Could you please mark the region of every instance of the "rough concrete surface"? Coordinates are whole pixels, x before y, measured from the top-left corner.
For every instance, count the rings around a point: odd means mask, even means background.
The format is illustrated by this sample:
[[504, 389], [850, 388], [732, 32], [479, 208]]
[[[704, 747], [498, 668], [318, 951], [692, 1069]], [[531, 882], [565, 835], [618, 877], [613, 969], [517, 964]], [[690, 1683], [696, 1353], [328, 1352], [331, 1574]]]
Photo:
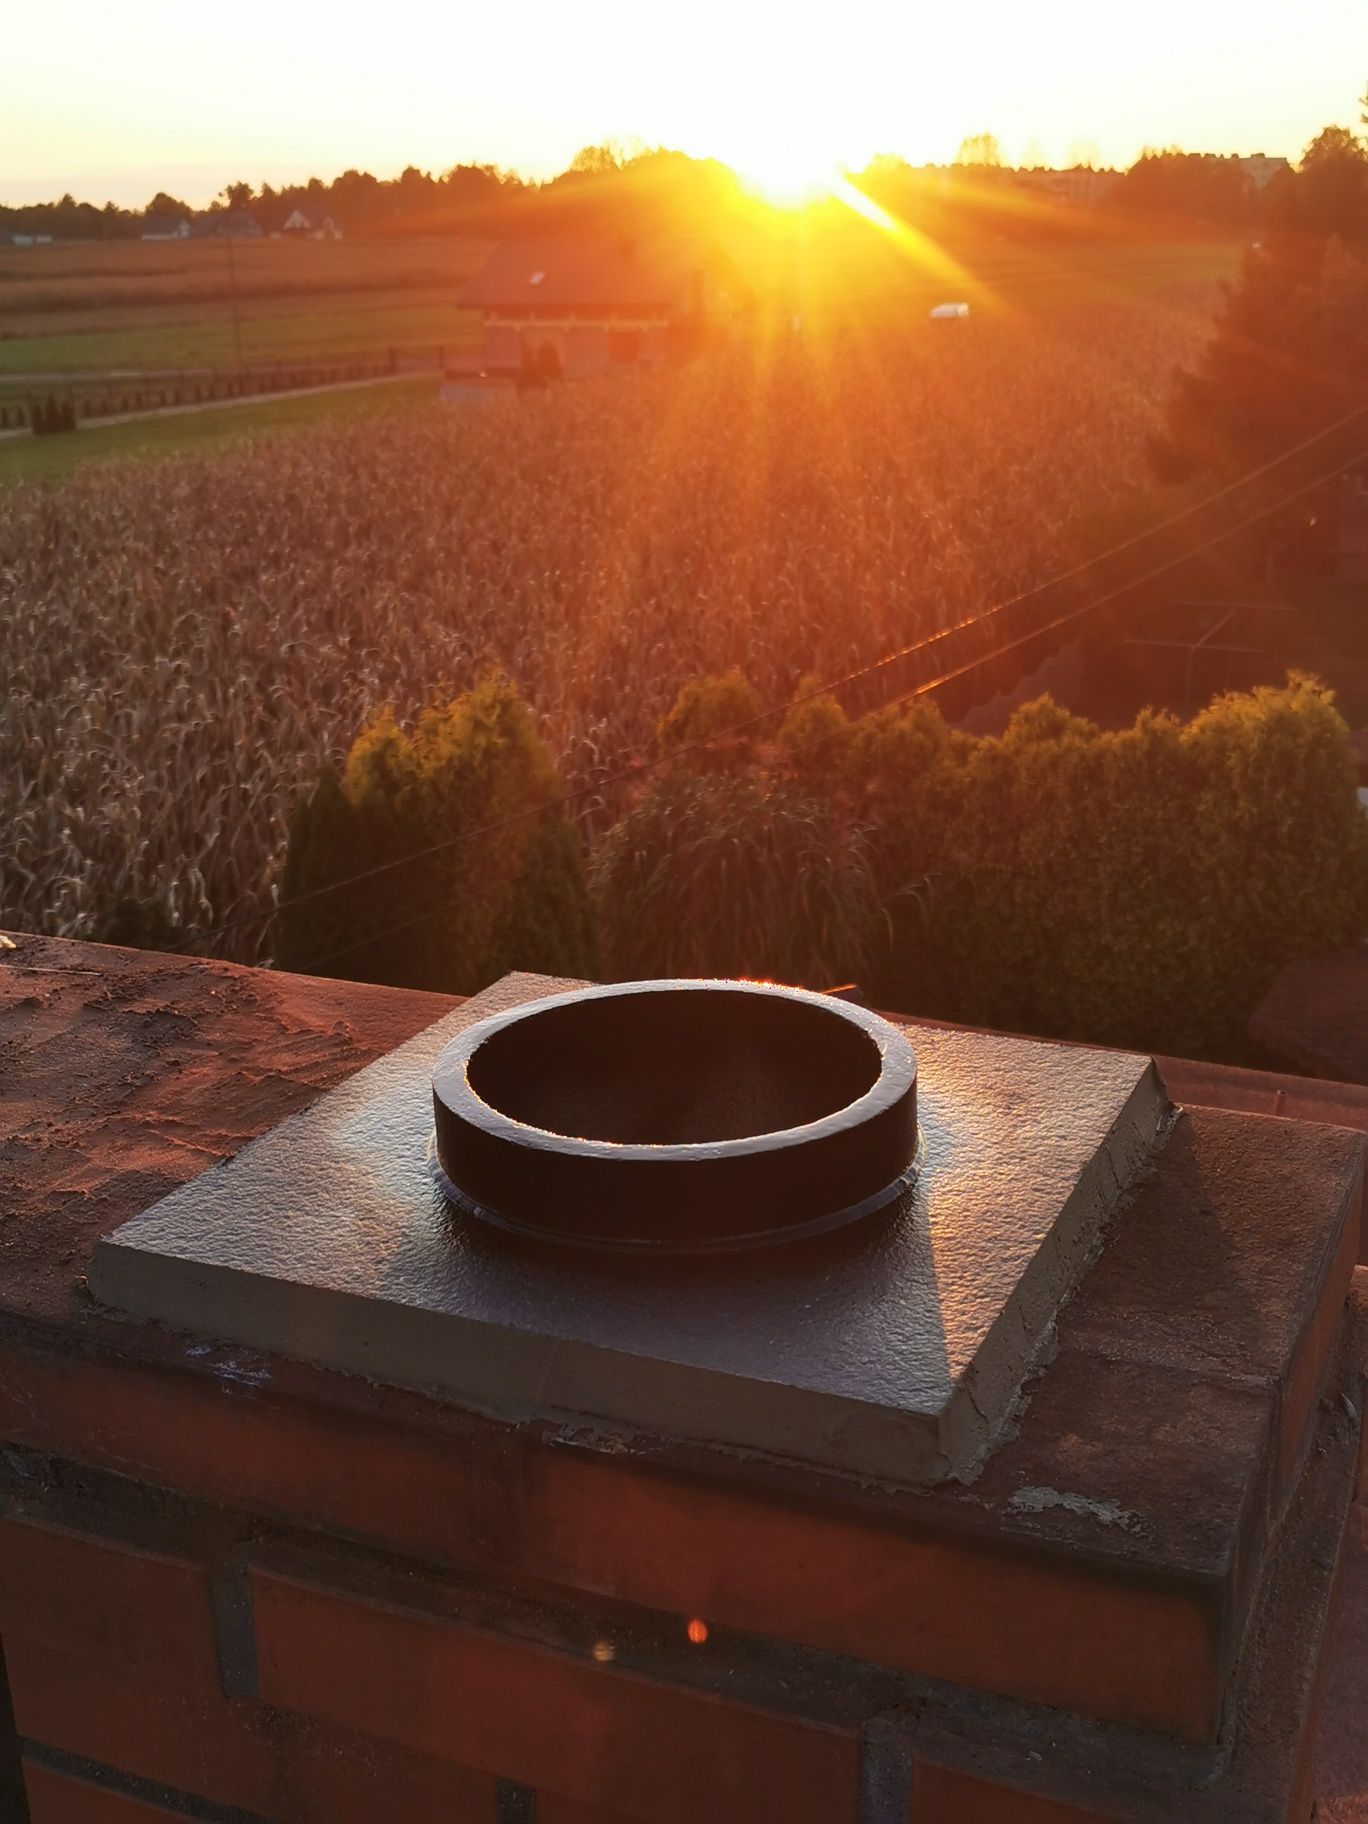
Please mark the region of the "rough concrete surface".
[[[1243, 1380], [1268, 1381], [1281, 1372], [1306, 1322], [1346, 1223], [1358, 1223], [1359, 1180], [1352, 1167], [1364, 1150], [1363, 1136], [1342, 1130], [1251, 1120], [1204, 1123], [1200, 1143], [1192, 1120], [1177, 1125], [1164, 1157], [1164, 1196], [1155, 1201], [1145, 1221], [1121, 1224], [1089, 1279], [1087, 1307], [1075, 1309], [1074, 1339], [1119, 1356]], [[1294, 1208], [1317, 1212], [1315, 1227], [1288, 1218]]]
[[0, 952], [0, 1311], [60, 1322], [89, 1316], [81, 1288], [94, 1237], [222, 1159], [452, 1008], [451, 997], [246, 969], [229, 964], [14, 934], [15, 950]]
[[184, 1187], [96, 1246], [91, 1289], [105, 1303], [178, 1327], [421, 1389], [503, 1417], [589, 1416], [681, 1438], [732, 1445], [912, 1486], [970, 1474], [1005, 1417], [1064, 1300], [1095, 1255], [1109, 1213], [1157, 1146], [1167, 1104], [1148, 1059], [946, 1031], [918, 1034], [924, 1152], [917, 1185], [893, 1214], [857, 1237], [719, 1262], [617, 1263], [549, 1249], [508, 1248], [449, 1209], [429, 1167], [430, 1070], [444, 1043], [470, 1021], [568, 984], [512, 976], [243, 1151], [232, 1163]]

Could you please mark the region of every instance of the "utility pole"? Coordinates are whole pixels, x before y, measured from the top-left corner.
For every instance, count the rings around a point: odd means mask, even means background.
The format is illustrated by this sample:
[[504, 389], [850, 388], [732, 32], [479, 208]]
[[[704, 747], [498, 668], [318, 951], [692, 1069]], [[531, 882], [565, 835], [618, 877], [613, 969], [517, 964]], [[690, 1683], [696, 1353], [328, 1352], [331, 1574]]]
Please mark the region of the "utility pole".
[[244, 370], [234, 245], [235, 238], [230, 224], [225, 226], [225, 241], [227, 246], [233, 334], [237, 372], [240, 380]]

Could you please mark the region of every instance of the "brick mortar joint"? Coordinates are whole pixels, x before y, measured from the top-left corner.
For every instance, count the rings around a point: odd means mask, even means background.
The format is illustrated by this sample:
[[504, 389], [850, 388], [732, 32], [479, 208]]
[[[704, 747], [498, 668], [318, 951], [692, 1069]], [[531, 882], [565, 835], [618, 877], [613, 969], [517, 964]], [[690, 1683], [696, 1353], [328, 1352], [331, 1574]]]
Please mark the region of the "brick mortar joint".
[[24, 1765], [35, 1766], [63, 1780], [75, 1782], [164, 1811], [174, 1807], [173, 1816], [190, 1824], [273, 1824], [259, 1813], [204, 1798], [199, 1794], [138, 1775], [39, 1741], [23, 1738], [20, 1743]]
[[[849, 1528], [853, 1546], [865, 1533], [900, 1531], [916, 1519], [925, 1497], [871, 1497], [867, 1488], [816, 1486], [805, 1472], [800, 1484], [781, 1470], [757, 1482], [754, 1471], [765, 1466], [747, 1458], [743, 1464], [749, 1479], [742, 1488], [734, 1476], [718, 1476], [719, 1463], [681, 1463], [636, 1446], [628, 1457], [615, 1436], [595, 1444], [560, 1431], [523, 1439], [509, 1460], [515, 1492], [516, 1527], [503, 1543], [498, 1570], [504, 1576], [516, 1576], [519, 1548], [530, 1508], [534, 1455], [542, 1451], [575, 1456], [589, 1469], [610, 1475], [623, 1472], [666, 1484], [683, 1479], [707, 1494], [740, 1502], [757, 1516], [796, 1505], [815, 1519]], [[414, 1448], [449, 1449], [452, 1437], [403, 1418], [394, 1426], [373, 1415], [318, 1408], [291, 1392], [262, 1394], [249, 1387], [227, 1387], [210, 1377], [208, 1384], [233, 1403], [248, 1402], [263, 1412], [307, 1420], [342, 1415]], [[953, 1540], [970, 1550], [995, 1554], [1025, 1551], [1054, 1556], [1057, 1548], [978, 1514], [971, 1490], [961, 1504], [927, 1529], [926, 1537]], [[63, 1456], [58, 1438], [35, 1445], [26, 1439], [13, 1449], [83, 1470], [93, 1477], [112, 1475], [145, 1490], [155, 1489], [168, 1500], [219, 1508], [223, 1497], [195, 1493], [181, 1480], [158, 1480], [142, 1460]], [[264, 1500], [243, 1512], [243, 1524], [301, 1535], [343, 1540], [364, 1550], [414, 1557], [375, 1531], [336, 1526], [327, 1531], [301, 1520], [295, 1507]], [[1110, 1576], [1115, 1541], [1107, 1536], [1094, 1541], [1091, 1555], [1080, 1559], [1076, 1544], [1066, 1549], [1083, 1576]], [[143, 1363], [136, 1366], [159, 1377], [166, 1365]], [[1143, 1578], [1143, 1567], [1132, 1567], [1127, 1574]], [[460, 1570], [459, 1559], [442, 1561]]]
[[[613, 1653], [616, 1672], [687, 1692], [727, 1696], [718, 1686], [725, 1676], [736, 1702], [802, 1723], [850, 1731], [914, 1684], [914, 1676], [757, 1634], [714, 1628], [714, 1652], [725, 1641], [726, 1660], [707, 1657], [683, 1643], [683, 1618], [622, 1601], [566, 1589], [539, 1599], [517, 1583], [384, 1552], [352, 1540], [263, 1525], [251, 1516], [185, 1500], [107, 1472], [88, 1472], [54, 1457], [0, 1448], [0, 1465], [25, 1472], [0, 1491], [0, 1517], [73, 1546], [165, 1562], [201, 1578], [221, 1689], [227, 1697], [259, 1695], [258, 1641], [252, 1587], [255, 1576], [278, 1578], [330, 1599], [389, 1610], [437, 1626], [586, 1664], [595, 1664], [595, 1647], [608, 1637], [622, 1643]], [[810, 1678], [812, 1695], [795, 1701], [789, 1686], [801, 1676]]]

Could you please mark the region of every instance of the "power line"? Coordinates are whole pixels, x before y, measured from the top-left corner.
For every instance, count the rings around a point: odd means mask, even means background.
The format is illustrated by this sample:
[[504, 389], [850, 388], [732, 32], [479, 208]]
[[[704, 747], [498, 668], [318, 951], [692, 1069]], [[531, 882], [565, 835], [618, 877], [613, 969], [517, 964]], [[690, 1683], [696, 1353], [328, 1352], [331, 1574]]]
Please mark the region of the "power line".
[[[843, 688], [969, 629], [985, 627], [999, 617], [1035, 597], [1047, 594], [1091, 570], [1106, 564], [1138, 545], [1158, 537], [1182, 524], [1186, 520], [1206, 511], [1321, 442], [1336, 435], [1365, 414], [1368, 408], [1358, 407], [1330, 425], [1207, 496], [1152, 526], [1117, 543], [1102, 553], [1081, 561], [1053, 578], [975, 615], [967, 617], [947, 628], [940, 629], [840, 678], [815, 686], [811, 691], [795, 697], [784, 709]], [[768, 719], [778, 711], [769, 710], [726, 733], [741, 732], [755, 723]], [[1151, 579], [1147, 575], [1125, 585], [1113, 594]], [[1193, 555], [1215, 541], [1209, 540], [1182, 555]], [[1231, 536], [1240, 527], [1221, 533], [1219, 537]], [[972, 663], [982, 663], [990, 655], [980, 655]], [[1100, 600], [1087, 606], [1100, 606]]]
[[978, 665], [1000, 657], [1033, 640], [1058, 629], [1158, 577], [1194, 556], [1248, 529], [1353, 468], [1363, 459], [1356, 455], [1231, 526], [1222, 528], [1141, 576], [1127, 580], [1102, 596], [1094, 598], [994, 649], [991, 653], [977, 657], [888, 701], [884, 707], [896, 707], [943, 685]]
[[[1138, 577], [1130, 578], [1106, 592], [986, 653], [978, 655], [959, 666], [894, 697], [880, 707], [893, 708], [924, 695], [981, 664], [988, 663], [1107, 604], [1119, 596], [1158, 578], [1193, 556], [1253, 526], [1355, 466], [1362, 458], [1357, 455], [1310, 480], [1272, 503], [1266, 504], [1234, 525], [1220, 529]], [[329, 965], [343, 957], [400, 934], [440, 914], [446, 905], [445, 895], [428, 894], [421, 909], [401, 919], [381, 926], [300, 966], [299, 973], [308, 973]], [[663, 764], [673, 764], [679, 759], [746, 730], [776, 714], [771, 710], [660, 758], [639, 769], [637, 774], [620, 774], [617, 779], [632, 777]], [[568, 794], [566, 799], [514, 814], [482, 829], [451, 840], [457, 842], [492, 831], [525, 817], [538, 815], [582, 794]], [[852, 674], [850, 679], [816, 689], [793, 702], [805, 702], [878, 668], [877, 664]], [[814, 741], [798, 745], [792, 752], [804, 752], [822, 738], [817, 736]], [[599, 790], [618, 781], [610, 778], [589, 789]], [[1333, 429], [1338, 429], [1360, 414], [1354, 412]], [[1316, 441], [1317, 437], [1298, 447], [1302, 450]], [[336, 883], [341, 888], [351, 883], [347, 881]], [[1268, 465], [1253, 474], [1265, 473]]]

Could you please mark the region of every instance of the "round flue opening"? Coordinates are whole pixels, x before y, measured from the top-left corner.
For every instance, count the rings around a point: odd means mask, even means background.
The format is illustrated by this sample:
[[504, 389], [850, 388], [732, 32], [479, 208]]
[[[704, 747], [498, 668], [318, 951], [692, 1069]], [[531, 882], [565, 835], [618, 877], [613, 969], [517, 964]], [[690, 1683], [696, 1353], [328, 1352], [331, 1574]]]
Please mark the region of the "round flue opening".
[[488, 1106], [521, 1123], [567, 1137], [629, 1145], [668, 1146], [733, 1140], [805, 1126], [841, 1110], [868, 1093], [878, 1079], [882, 1062], [878, 1042], [868, 1030], [806, 1001], [739, 990], [704, 992], [676, 989], [551, 1005], [535, 1017], [514, 1022], [491, 1034], [469, 1059], [468, 1084]]
[[647, 982], [584, 990], [533, 1002], [470, 1027], [447, 1047], [433, 1076], [437, 1155], [448, 1194], [462, 1208], [502, 1227], [543, 1238], [638, 1249], [731, 1247], [805, 1234], [853, 1220], [891, 1202], [908, 1183], [916, 1142], [915, 1059], [902, 1031], [863, 1009], [800, 990], [737, 982]]

